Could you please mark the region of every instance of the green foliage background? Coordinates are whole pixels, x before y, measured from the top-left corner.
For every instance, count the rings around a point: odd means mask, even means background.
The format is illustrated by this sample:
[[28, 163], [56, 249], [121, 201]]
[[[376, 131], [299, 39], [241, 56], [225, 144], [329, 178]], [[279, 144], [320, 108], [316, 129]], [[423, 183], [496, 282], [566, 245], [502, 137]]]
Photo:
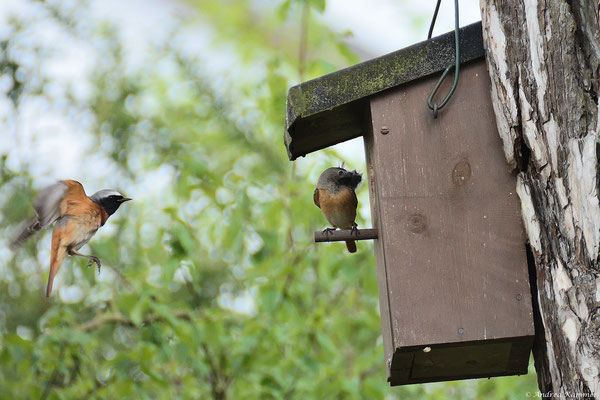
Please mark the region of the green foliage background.
[[[69, 258], [63, 265], [52, 298], [42, 296], [47, 277], [49, 231], [39, 235], [16, 253], [8, 252], [7, 243], [18, 222], [31, 215], [31, 201], [39, 187], [33, 160], [11, 161], [11, 153], [0, 154], [0, 240], [0, 398], [18, 399], [190, 399], [417, 399], [472, 398], [519, 399], [536, 390], [535, 375], [391, 388], [386, 384], [372, 245], [361, 241], [358, 253], [349, 257], [341, 244], [313, 245], [311, 233], [325, 225], [319, 211], [311, 202], [317, 174], [327, 166], [339, 164], [340, 156], [330, 149], [295, 165], [287, 160], [282, 140], [287, 87], [359, 61], [337, 35], [313, 17], [324, 10], [325, 0], [288, 0], [267, 6], [245, 0], [188, 3], [198, 14], [180, 19], [167, 36], [153, 44], [142, 62], [132, 67], [117, 29], [108, 22], [93, 20], [85, 2], [34, 2], [37, 14], [12, 18], [9, 37], [0, 43], [0, 74], [7, 83], [3, 101], [12, 103], [13, 114], [3, 117], [4, 128], [16, 126], [15, 116], [25, 99], [44, 98], [50, 108], [72, 119], [90, 145], [82, 164], [94, 166], [105, 179], [89, 178], [100, 189], [111, 185], [126, 194], [134, 184], [141, 191], [152, 192], [153, 176], [169, 175], [167, 190], [139, 197], [119, 210], [88, 246], [104, 262], [101, 277], [82, 260]], [[91, 92], [80, 97], [68, 86], [57, 94], [42, 69], [50, 48], [30, 48], [20, 51], [35, 24], [50, 23], [75, 40], [84, 41], [102, 56], [90, 77]], [[230, 69], [247, 72], [218, 79], [205, 58], [181, 46], [180, 32], [198, 24], [211, 32], [212, 48], [232, 53]], [[369, 201], [363, 184], [358, 197], [363, 205]], [[77, 288], [81, 296], [68, 296], [67, 288]], [[90, 186], [84, 172], [78, 179]], [[371, 225], [361, 219], [358, 226]]]

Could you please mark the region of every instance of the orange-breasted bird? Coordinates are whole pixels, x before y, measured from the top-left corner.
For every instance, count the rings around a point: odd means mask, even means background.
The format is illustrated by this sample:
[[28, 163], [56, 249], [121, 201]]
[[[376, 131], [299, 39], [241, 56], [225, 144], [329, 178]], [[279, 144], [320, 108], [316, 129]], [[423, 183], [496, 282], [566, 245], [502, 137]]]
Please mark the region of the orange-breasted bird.
[[[318, 180], [316, 188], [314, 192], [314, 202], [322, 211], [324, 216], [334, 228], [326, 228], [323, 232], [328, 232], [337, 228], [344, 229], [350, 229], [358, 235], [357, 225], [355, 222], [357, 203], [357, 198], [355, 192], [356, 187], [360, 183], [362, 178], [361, 174], [355, 171], [348, 171], [343, 168], [337, 167], [331, 167], [322, 172]], [[357, 248], [354, 240], [346, 240], [346, 247], [350, 253], [356, 252]]]
[[87, 196], [81, 183], [73, 180], [64, 180], [56, 183], [44, 189], [40, 192], [33, 205], [36, 215], [23, 223], [11, 243], [11, 248], [16, 249], [26, 240], [38, 231], [55, 223], [52, 235], [49, 276], [47, 285], [46, 296], [51, 294], [54, 278], [66, 255], [86, 257], [90, 260], [88, 267], [96, 263], [100, 273], [101, 261], [95, 256], [82, 254], [77, 251], [89, 241], [96, 232], [119, 207], [123, 203], [130, 200], [114, 190], [109, 189], [98, 191], [90, 197]]

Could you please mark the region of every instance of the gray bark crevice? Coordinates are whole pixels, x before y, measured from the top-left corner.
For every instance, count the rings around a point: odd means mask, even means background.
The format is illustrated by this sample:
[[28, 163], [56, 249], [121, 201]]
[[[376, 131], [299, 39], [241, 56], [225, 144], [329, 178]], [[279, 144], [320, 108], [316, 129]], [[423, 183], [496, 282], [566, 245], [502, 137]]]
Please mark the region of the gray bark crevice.
[[517, 191], [521, 200], [522, 215], [531, 249], [534, 305], [536, 332], [534, 355], [540, 391], [551, 391], [565, 398], [580, 394], [591, 394], [600, 400], [600, 267], [598, 259], [600, 247], [600, 218], [598, 164], [600, 149], [598, 133], [598, 95], [600, 71], [600, 35], [598, 23], [598, 3], [582, 0], [515, 0], [511, 1], [481, 0], [484, 44], [492, 88], [491, 93], [498, 128], [508, 166], [519, 171]]

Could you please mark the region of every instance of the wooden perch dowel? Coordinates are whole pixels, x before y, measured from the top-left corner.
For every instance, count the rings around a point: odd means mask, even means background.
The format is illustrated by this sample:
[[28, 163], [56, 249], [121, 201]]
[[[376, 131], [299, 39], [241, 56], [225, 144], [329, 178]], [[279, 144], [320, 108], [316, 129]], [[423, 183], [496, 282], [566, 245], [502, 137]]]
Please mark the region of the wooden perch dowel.
[[314, 234], [314, 242], [330, 242], [334, 241], [357, 240], [370, 240], [378, 238], [378, 233], [377, 229], [362, 229], [358, 231], [358, 235], [350, 230], [342, 230], [328, 231], [330, 232], [316, 231]]

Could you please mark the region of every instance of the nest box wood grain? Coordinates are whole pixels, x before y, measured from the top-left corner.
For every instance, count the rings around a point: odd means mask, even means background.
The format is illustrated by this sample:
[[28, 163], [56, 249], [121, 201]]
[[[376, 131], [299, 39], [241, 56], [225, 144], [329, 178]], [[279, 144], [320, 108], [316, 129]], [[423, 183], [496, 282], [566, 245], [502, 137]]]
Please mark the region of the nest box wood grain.
[[[452, 33], [359, 65], [290, 89], [286, 143], [290, 159], [359, 135], [364, 135], [373, 226], [377, 231], [375, 249], [385, 357], [389, 382], [393, 385], [518, 374], [526, 374], [534, 332], [526, 253], [515, 176], [508, 172], [495, 122], [490, 96], [490, 86], [481, 44], [481, 24], [473, 24], [461, 30], [463, 65], [458, 88], [449, 103], [435, 120], [426, 105], [427, 97], [440, 75], [435, 73], [452, 63]], [[359, 83], [352, 93], [339, 93], [314, 104], [306, 99], [339, 90], [339, 82], [353, 78], [377, 81], [366, 88]], [[417, 71], [405, 71], [403, 76], [389, 77], [389, 62], [401, 63], [404, 53]]]

